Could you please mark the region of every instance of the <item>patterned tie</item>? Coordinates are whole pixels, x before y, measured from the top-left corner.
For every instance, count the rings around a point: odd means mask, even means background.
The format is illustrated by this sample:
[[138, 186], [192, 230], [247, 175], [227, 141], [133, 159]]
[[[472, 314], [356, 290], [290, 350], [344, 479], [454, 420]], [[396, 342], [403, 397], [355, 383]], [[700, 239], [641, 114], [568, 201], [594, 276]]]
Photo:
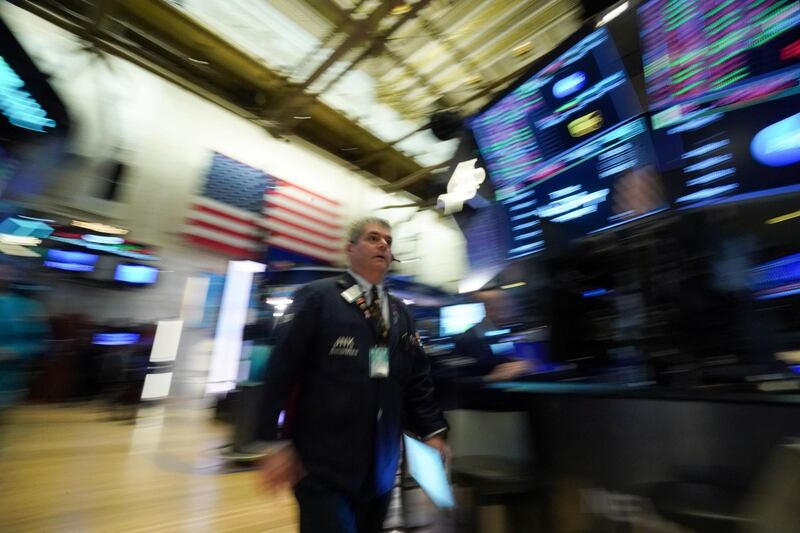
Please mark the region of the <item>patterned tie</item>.
[[379, 295], [377, 290], [377, 286], [373, 284], [371, 291], [371, 302], [368, 309], [370, 314], [370, 320], [374, 323], [376, 331], [378, 334], [378, 339], [383, 340], [387, 338], [388, 334], [388, 328], [383, 317], [382, 307]]

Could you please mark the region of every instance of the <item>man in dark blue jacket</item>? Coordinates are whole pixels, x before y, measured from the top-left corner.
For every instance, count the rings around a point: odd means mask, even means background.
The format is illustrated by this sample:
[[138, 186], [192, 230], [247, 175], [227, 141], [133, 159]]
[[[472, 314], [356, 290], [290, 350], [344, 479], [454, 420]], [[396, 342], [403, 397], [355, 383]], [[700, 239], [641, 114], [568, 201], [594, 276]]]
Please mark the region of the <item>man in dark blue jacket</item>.
[[285, 407], [284, 443], [276, 443], [262, 462], [262, 476], [267, 487], [292, 486], [300, 508], [300, 533], [369, 533], [381, 531], [399, 461], [401, 433], [408, 430], [445, 454], [446, 423], [434, 398], [427, 357], [419, 344], [412, 316], [404, 304], [385, 290], [382, 283], [393, 259], [390, 224], [380, 218], [366, 218], [352, 225], [346, 250], [350, 264], [348, 274], [311, 283], [298, 290], [291, 305], [278, 325], [277, 340], [266, 370], [262, 438], [277, 442], [277, 418]]

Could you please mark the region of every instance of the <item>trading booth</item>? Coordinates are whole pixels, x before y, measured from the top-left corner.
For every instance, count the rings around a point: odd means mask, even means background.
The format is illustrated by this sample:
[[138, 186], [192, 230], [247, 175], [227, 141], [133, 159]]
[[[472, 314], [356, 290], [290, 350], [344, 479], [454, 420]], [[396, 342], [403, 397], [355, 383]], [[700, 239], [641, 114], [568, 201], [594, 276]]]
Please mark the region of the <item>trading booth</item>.
[[[491, 208], [468, 208], [456, 217], [470, 243], [471, 264], [495, 261], [497, 275], [483, 287], [505, 292], [518, 311], [514, 322], [498, 323], [466, 354], [457, 336], [485, 319], [486, 309], [474, 301], [443, 309], [441, 335], [429, 345], [440, 390], [468, 443], [487, 438], [473, 428], [486, 425], [485, 412], [523, 414], [527, 454], [515, 458], [533, 463], [534, 478], [557, 499], [568, 493], [584, 501], [621, 494], [643, 516], [650, 511], [697, 531], [726, 531], [745, 520], [757, 484], [778, 447], [800, 434], [798, 385], [800, 340], [797, 333], [800, 234], [794, 222], [800, 214], [800, 40], [800, 8], [792, 2], [677, 2], [650, 0], [607, 25], [588, 25], [541, 59], [491, 103], [465, 121], [478, 158], [487, 172]], [[533, 361], [533, 371], [495, 382], [466, 371], [484, 349], [498, 357]], [[486, 444], [485, 454], [502, 455], [521, 443], [519, 427]], [[509, 502], [520, 482], [512, 467], [507, 469]], [[622, 518], [600, 509], [609, 526]], [[475, 488], [490, 478], [470, 477]], [[549, 516], [557, 524], [569, 522], [564, 516]]]

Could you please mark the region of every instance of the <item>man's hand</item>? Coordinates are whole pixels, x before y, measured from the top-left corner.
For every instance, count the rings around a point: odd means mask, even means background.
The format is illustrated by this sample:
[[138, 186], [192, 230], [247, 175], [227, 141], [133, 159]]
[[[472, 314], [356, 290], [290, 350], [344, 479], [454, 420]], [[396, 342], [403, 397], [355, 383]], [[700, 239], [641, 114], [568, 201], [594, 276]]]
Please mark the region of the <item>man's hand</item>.
[[510, 380], [514, 378], [532, 373], [535, 369], [531, 363], [525, 360], [521, 360], [500, 364], [483, 378], [487, 381], [494, 382], [499, 381]]
[[451, 456], [451, 452], [449, 447], [443, 437], [439, 435], [435, 435], [429, 439], [424, 441], [427, 445], [432, 447], [439, 451], [443, 460], [445, 465], [449, 467]]
[[307, 474], [298, 455], [293, 445], [288, 444], [277, 450], [270, 452], [261, 460], [260, 465], [262, 483], [267, 490], [276, 490], [293, 487]]

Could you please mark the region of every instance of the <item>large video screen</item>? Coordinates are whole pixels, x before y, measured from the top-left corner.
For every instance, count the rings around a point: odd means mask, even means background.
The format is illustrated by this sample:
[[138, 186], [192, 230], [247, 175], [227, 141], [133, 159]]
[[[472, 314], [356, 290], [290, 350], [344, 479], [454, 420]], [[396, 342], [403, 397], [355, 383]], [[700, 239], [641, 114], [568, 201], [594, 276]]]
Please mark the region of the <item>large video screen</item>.
[[656, 126], [654, 132], [662, 167], [670, 171], [669, 176], [674, 188], [675, 203], [678, 208], [691, 208], [711, 204], [745, 200], [800, 192], [800, 92], [743, 107], [712, 107], [701, 113]]
[[768, 0], [680, 1], [650, 0], [639, 8], [640, 30], [648, 97], [651, 103], [654, 138], [662, 169], [667, 172], [677, 208], [686, 208], [795, 192], [800, 192], [800, 115], [797, 111], [800, 91], [800, 3], [795, 0]]
[[639, 7], [640, 33], [645, 77], [651, 109], [661, 109], [694, 100], [716, 98], [718, 92], [774, 75], [779, 72], [796, 69], [800, 63], [800, 46], [797, 29], [800, 24], [800, 3], [796, 0], [650, 0]]
[[4, 22], [0, 17], [0, 135], [5, 145], [36, 139], [43, 135], [56, 131], [67, 132], [69, 120], [63, 104], [48, 83], [48, 79], [36, 66]]
[[[582, 33], [558, 48], [542, 68], [537, 69], [504, 95], [472, 118], [469, 123], [490, 177], [496, 189], [496, 198], [507, 208], [512, 234], [508, 258], [514, 259], [537, 253], [545, 248], [541, 225], [541, 209], [545, 208], [545, 218], [557, 219], [554, 203], [562, 202], [565, 210], [559, 221], [594, 229], [608, 225], [608, 218], [598, 206], [605, 201], [599, 189], [606, 188], [612, 177], [636, 165], [621, 168], [635, 159], [629, 140], [637, 135], [629, 122], [643, 111], [607, 28], [599, 28], [587, 34]], [[589, 218], [577, 222], [568, 215], [574, 211], [565, 206], [574, 204]], [[547, 196], [558, 191], [565, 192], [562, 198]], [[603, 179], [603, 187], [595, 182]], [[547, 188], [537, 191], [546, 182]]]
[[555, 58], [545, 66], [529, 76], [509, 92], [472, 118], [469, 122], [490, 177], [496, 188], [498, 199], [508, 198], [561, 170], [559, 163], [550, 163], [553, 159], [642, 112], [638, 99], [629, 81], [612, 39], [604, 27], [580, 38], [573, 44], [568, 43], [565, 50], [554, 52]]
[[443, 306], [440, 311], [440, 336], [450, 336], [457, 335], [464, 332], [484, 319], [485, 315], [485, 309], [483, 303], [469, 303]]
[[558, 174], [541, 182], [520, 198], [508, 203], [512, 219], [516, 212], [534, 212], [537, 219], [563, 225], [571, 235], [580, 236], [600, 232], [667, 208], [668, 204], [652, 145], [646, 118], [639, 117], [597, 137], [579, 149], [569, 154], [569, 161], [564, 161], [564, 169]]

